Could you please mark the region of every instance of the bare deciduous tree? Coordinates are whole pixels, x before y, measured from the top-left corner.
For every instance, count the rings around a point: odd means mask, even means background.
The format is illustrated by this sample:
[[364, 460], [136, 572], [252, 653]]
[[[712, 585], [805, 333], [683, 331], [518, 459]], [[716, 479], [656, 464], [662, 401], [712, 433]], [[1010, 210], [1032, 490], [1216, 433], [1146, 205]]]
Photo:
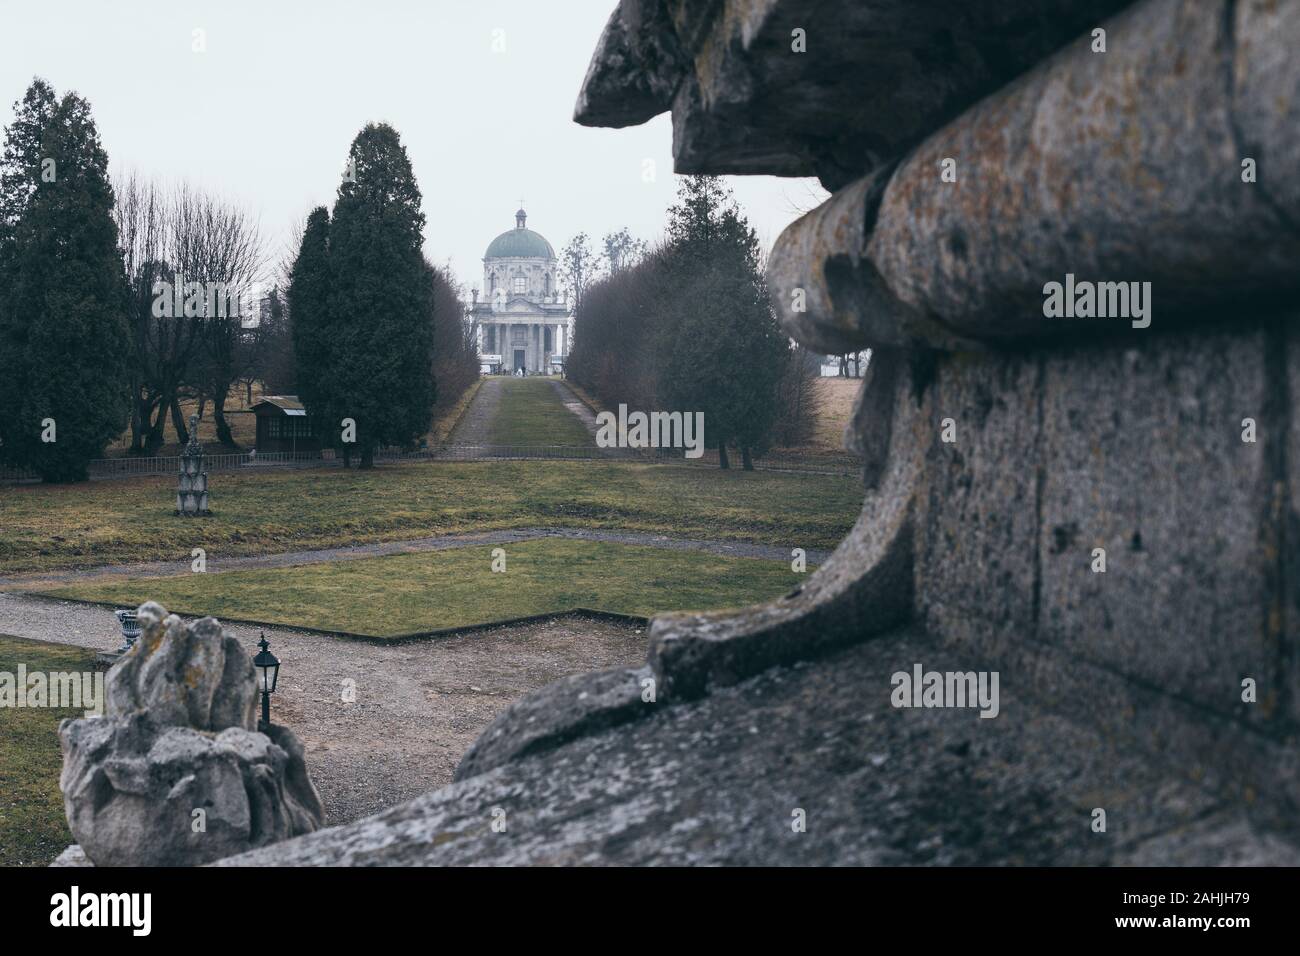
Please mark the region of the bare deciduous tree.
[[[132, 173], [118, 181], [116, 212], [120, 243], [130, 287], [130, 322], [136, 355], [133, 370], [132, 453], [154, 454], [163, 443], [166, 418], [170, 413], [179, 443], [189, 438], [179, 403], [184, 399], [212, 400], [219, 441], [234, 446], [224, 414], [225, 397], [257, 355], [259, 328], [242, 328], [239, 308], [258, 308], [257, 288], [265, 264], [257, 223], [245, 212], [184, 184], [171, 189]], [[174, 303], [160, 302], [170, 296]]]

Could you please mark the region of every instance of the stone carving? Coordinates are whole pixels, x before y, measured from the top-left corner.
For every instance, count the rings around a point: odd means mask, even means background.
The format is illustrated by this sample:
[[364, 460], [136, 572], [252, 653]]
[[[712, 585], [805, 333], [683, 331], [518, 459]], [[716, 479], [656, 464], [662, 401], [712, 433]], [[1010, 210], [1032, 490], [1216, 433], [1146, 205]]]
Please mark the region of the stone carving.
[[[749, 864], [1294, 864], [1300, 857], [1299, 581], [1300, 347], [1294, 308], [1299, 211], [1300, 2], [1204, 0], [912, 0], [621, 0], [601, 40], [576, 107], [579, 123], [626, 127], [671, 108], [676, 172], [817, 174], [834, 195], [784, 232], [768, 263], [773, 304], [794, 339], [828, 352], [875, 348], [847, 439], [866, 459], [862, 517], [826, 563], [782, 600], [736, 611], [655, 617], [646, 669], [568, 677], [506, 710], [466, 753], [454, 784], [371, 818], [224, 861], [224, 865], [568, 863]], [[892, 672], [942, 662], [943, 670], [998, 671], [1006, 705], [994, 720], [947, 708], [898, 711], [887, 700]], [[1085, 281], [1149, 280], [1156, 301], [1154, 324], [1046, 317], [1044, 287], [1073, 273]], [[1120, 838], [1087, 839], [1090, 810], [1122, 807]], [[510, 840], [483, 825], [494, 807], [509, 813]], [[791, 832], [793, 810], [807, 812], [807, 832]], [[796, 28], [807, 36], [807, 54], [791, 48]], [[956, 179], [941, 178], [944, 159], [955, 159]], [[1240, 437], [1247, 414], [1261, 437]]]
[[[575, 108], [574, 121], [587, 126], [622, 127], [639, 124], [672, 109], [675, 172], [819, 176], [828, 189], [838, 189], [856, 175], [892, 159], [926, 133], [1128, 4], [1129, 0], [920, 0], [904, 3], [857, 0], [811, 3], [801, 0], [624, 0], [612, 14], [593, 57]], [[803, 30], [808, 52], [795, 52], [793, 31]]]
[[251, 658], [213, 617], [188, 624], [151, 601], [138, 609], [143, 635], [108, 675], [105, 715], [101, 718], [63, 720], [59, 730], [65, 763], [60, 780], [69, 827], [87, 857], [98, 865], [187, 865], [200, 864], [316, 830], [323, 821], [323, 806], [306, 770], [302, 746], [288, 729], [272, 725], [269, 735], [256, 732], [257, 686]]
[[180, 516], [210, 516], [207, 472], [203, 471], [204, 452], [203, 447], [198, 438], [199, 415], [191, 415], [189, 422], [190, 433], [188, 442], [180, 459], [176, 512]]

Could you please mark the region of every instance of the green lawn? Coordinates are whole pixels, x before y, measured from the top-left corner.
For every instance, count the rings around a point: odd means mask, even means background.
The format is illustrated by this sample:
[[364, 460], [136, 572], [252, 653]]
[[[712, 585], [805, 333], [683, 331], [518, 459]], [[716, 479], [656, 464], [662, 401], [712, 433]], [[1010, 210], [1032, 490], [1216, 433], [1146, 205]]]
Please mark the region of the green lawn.
[[[0, 867], [27, 865], [46, 866], [73, 840], [67, 827], [58, 780], [63, 762], [56, 728], [63, 717], [83, 717], [83, 709], [0, 708]], [[31, 641], [0, 634], [0, 671], [14, 673], [21, 662], [29, 671], [93, 671], [95, 652], [75, 647]]]
[[103, 481], [61, 486], [0, 485], [0, 574], [139, 561], [173, 560], [187, 570], [192, 548], [204, 547], [211, 563], [229, 557], [451, 533], [538, 526], [625, 529], [699, 538], [743, 540], [789, 548], [830, 548], [839, 543], [859, 513], [863, 492], [856, 478], [607, 461], [535, 461], [417, 462], [387, 465], [366, 472], [336, 468], [212, 474], [212, 518], [183, 520], [174, 516], [175, 479], [166, 477]]
[[592, 445], [594, 440], [580, 420], [563, 405], [551, 381], [544, 378], [504, 378], [500, 380], [502, 390], [501, 401], [489, 432], [490, 443], [509, 445]]
[[702, 610], [738, 606], [779, 597], [806, 576], [793, 572], [787, 562], [564, 539], [540, 539], [504, 545], [506, 570], [492, 571], [492, 545], [294, 567], [78, 585], [56, 590], [57, 597], [114, 602], [129, 607], [154, 599], [172, 611], [193, 616], [209, 615], [362, 633], [381, 637], [584, 607], [648, 616], [660, 611], [679, 609]]

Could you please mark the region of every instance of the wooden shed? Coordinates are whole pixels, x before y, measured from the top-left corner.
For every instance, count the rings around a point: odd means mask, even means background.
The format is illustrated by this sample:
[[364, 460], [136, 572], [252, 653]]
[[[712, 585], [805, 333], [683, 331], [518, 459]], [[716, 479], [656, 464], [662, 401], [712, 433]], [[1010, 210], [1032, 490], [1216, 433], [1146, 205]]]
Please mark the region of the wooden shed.
[[259, 453], [276, 453], [280, 452], [318, 454], [321, 449], [321, 442], [314, 422], [309, 416], [297, 396], [286, 395], [282, 396], [264, 396], [251, 408], [256, 417], [256, 448]]

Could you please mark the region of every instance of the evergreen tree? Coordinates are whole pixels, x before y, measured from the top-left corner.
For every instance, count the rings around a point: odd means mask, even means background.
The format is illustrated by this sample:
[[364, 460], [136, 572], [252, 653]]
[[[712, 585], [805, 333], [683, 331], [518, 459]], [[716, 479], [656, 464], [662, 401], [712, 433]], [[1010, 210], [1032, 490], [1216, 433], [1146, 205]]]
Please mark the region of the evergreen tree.
[[46, 81], [35, 77], [20, 103], [15, 103], [15, 118], [6, 131], [3, 159], [0, 163], [0, 243], [12, 240], [16, 226], [40, 182], [39, 172], [43, 155], [43, 140], [60, 106], [55, 92]]
[[7, 131], [0, 185], [0, 453], [6, 462], [35, 470], [45, 481], [84, 480], [88, 465], [124, 428], [129, 412], [130, 388], [128, 365], [131, 346], [126, 316], [127, 288], [113, 212], [114, 198], [107, 174], [107, 161], [87, 101], [69, 92], [60, 101], [47, 83], [35, 79]]
[[268, 394], [300, 394], [296, 379], [296, 364], [292, 329], [284, 291], [275, 285], [268, 294], [268, 308], [262, 322], [266, 327], [262, 336], [256, 362], [247, 382], [249, 389], [256, 382], [260, 380]]
[[408, 157], [396, 131], [388, 124], [368, 124], [353, 141], [349, 156], [349, 173], [339, 188], [329, 235], [329, 260], [331, 268], [330, 348], [338, 363], [328, 367], [332, 393], [344, 396], [346, 417], [356, 422], [356, 443], [363, 468], [372, 467], [374, 451], [382, 445], [412, 446], [429, 428], [436, 394], [433, 376], [433, 289], [421, 250], [424, 223], [420, 194]]
[[689, 176], [679, 182], [678, 201], [670, 210], [666, 259], [668, 274], [660, 342], [665, 357], [660, 377], [660, 396], [675, 409], [705, 412], [705, 441], [719, 449], [720, 466], [729, 467], [728, 444], [740, 448], [745, 469], [752, 469], [753, 454], [765, 451], [778, 415], [779, 382], [790, 356], [787, 341], [769, 304], [761, 268], [757, 236], [740, 212], [724, 183], [717, 176]]
[[341, 444], [341, 421], [345, 417], [340, 365], [341, 357], [334, 322], [330, 254], [330, 217], [325, 207], [318, 207], [309, 215], [298, 253], [291, 270], [287, 298], [296, 371], [297, 393], [313, 419], [324, 444], [341, 449], [350, 461], [350, 447]]

